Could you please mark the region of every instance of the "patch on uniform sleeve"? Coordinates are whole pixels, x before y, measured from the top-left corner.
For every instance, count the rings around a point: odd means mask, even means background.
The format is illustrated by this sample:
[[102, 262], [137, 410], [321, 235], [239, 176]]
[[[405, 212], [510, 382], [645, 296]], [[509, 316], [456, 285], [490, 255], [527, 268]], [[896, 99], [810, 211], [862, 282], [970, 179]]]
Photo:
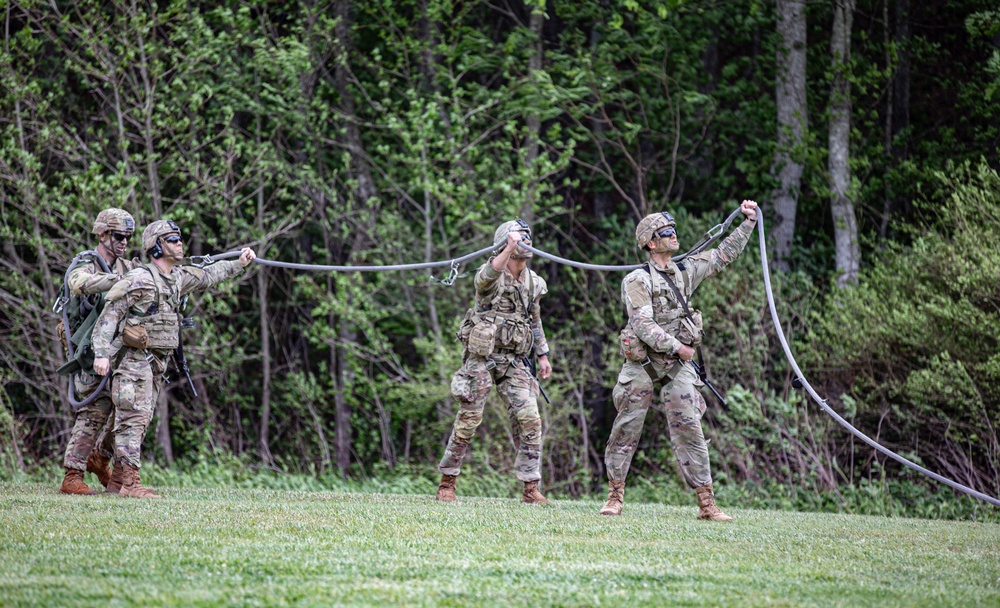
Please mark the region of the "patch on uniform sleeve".
[[626, 305], [632, 308], [641, 308], [645, 306], [651, 306], [652, 301], [651, 294], [651, 289], [642, 276], [629, 276], [624, 280], [623, 287], [623, 291], [626, 301]]

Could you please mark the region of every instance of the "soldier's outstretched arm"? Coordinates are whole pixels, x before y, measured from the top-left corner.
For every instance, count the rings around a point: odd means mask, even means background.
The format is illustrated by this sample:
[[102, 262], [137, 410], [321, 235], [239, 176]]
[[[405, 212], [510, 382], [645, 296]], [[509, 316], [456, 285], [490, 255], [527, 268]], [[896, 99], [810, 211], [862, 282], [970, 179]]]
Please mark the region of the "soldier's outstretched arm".
[[708, 257], [708, 272], [702, 277], [694, 277], [696, 281], [716, 273], [734, 261], [743, 252], [756, 225], [757, 203], [751, 200], [744, 200], [741, 204], [741, 211], [746, 218], [743, 223], [720, 243], [718, 247], [693, 257], [693, 261], [704, 256]]
[[200, 269], [193, 266], [183, 266], [177, 267], [182, 273], [181, 295], [185, 295], [193, 292], [204, 291], [222, 282], [237, 276], [257, 257], [251, 248], [243, 248], [240, 259], [236, 261], [220, 261]]

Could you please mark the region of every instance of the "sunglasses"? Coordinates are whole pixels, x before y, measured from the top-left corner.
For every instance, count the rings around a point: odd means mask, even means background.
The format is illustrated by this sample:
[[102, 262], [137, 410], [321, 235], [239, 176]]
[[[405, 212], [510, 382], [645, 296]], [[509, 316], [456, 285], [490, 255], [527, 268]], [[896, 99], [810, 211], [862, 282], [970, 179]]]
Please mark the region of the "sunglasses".
[[668, 227], [658, 232], [657, 235], [660, 238], [665, 239], [675, 235], [677, 231], [672, 227]]
[[118, 232], [112, 232], [111, 235], [112, 239], [120, 242], [129, 240], [132, 236], [130, 234]]
[[171, 235], [164, 238], [164, 241], [171, 244], [175, 244], [181, 242], [182, 240], [181, 236], [175, 235]]

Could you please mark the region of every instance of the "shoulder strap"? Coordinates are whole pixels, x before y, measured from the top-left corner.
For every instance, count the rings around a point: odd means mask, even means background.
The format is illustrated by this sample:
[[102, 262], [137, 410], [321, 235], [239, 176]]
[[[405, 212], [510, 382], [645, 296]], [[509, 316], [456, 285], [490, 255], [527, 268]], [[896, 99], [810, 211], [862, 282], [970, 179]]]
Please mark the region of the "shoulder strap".
[[[666, 273], [657, 269], [657, 271], [663, 278], [671, 289], [684, 310], [686, 316], [690, 317], [690, 311], [686, 300], [680, 291], [674, 283], [667, 275]], [[684, 280], [682, 273], [682, 281]]]
[[147, 264], [142, 266], [146, 271], [150, 273], [152, 279], [155, 292], [155, 296], [153, 301], [145, 313], [146, 316], [152, 315], [157, 313], [159, 309], [160, 293], [159, 284], [156, 275], [157, 271], [152, 264]]

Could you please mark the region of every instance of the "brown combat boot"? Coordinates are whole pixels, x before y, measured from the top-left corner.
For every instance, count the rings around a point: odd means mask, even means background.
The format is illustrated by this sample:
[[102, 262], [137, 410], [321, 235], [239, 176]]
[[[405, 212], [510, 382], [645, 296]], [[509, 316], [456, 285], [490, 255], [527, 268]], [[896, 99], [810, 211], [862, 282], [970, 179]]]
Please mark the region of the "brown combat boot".
[[524, 482], [524, 489], [521, 502], [531, 504], [552, 504], [549, 500], [542, 495], [538, 488], [539, 484], [537, 480]]
[[713, 488], [711, 483], [696, 488], [699, 508], [698, 518], [724, 522], [732, 521], [733, 518], [727, 515], [719, 508], [715, 505]]
[[153, 488], [142, 487], [138, 468], [127, 464], [122, 465], [123, 470], [122, 477], [122, 483], [119, 495], [138, 498], [163, 498], [157, 494]]
[[624, 482], [609, 480], [609, 492], [607, 501], [599, 513], [602, 515], [618, 516], [622, 514], [624, 498]]
[[106, 489], [110, 482], [112, 474], [110, 463], [111, 459], [104, 456], [97, 451], [92, 451], [86, 462], [86, 470], [95, 474], [98, 478], [100, 482]]
[[113, 467], [110, 479], [106, 489], [106, 493], [119, 494], [122, 486], [123, 470], [122, 466], [116, 461]]
[[98, 493], [91, 489], [83, 480], [84, 472], [80, 470], [71, 468], [66, 468], [65, 476], [60, 488], [60, 492], [69, 494], [80, 495], [95, 495]]
[[442, 475], [442, 477], [436, 495], [436, 499], [439, 501], [444, 501], [448, 502], [456, 500], [456, 480], [457, 476], [453, 475]]

